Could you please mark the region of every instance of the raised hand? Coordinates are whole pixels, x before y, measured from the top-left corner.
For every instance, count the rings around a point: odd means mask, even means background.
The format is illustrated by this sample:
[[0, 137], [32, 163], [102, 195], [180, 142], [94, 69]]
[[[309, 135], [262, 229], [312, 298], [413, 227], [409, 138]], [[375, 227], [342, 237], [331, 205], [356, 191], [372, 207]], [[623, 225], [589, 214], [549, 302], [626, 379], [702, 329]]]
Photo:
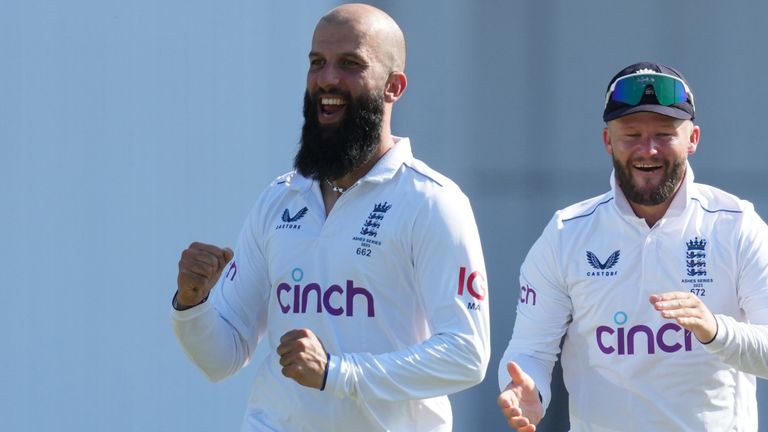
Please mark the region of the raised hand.
[[223, 249], [212, 245], [195, 242], [182, 252], [179, 264], [179, 271], [177, 281], [178, 290], [176, 302], [182, 309], [199, 304], [208, 296], [211, 289], [215, 285], [227, 263], [233, 258], [234, 254], [232, 250], [228, 248]]
[[500, 395], [497, 400], [502, 413], [510, 426], [520, 432], [534, 432], [537, 425], [543, 417], [544, 409], [537, 389], [534, 380], [528, 375], [514, 362], [508, 362], [507, 368], [511, 381]]

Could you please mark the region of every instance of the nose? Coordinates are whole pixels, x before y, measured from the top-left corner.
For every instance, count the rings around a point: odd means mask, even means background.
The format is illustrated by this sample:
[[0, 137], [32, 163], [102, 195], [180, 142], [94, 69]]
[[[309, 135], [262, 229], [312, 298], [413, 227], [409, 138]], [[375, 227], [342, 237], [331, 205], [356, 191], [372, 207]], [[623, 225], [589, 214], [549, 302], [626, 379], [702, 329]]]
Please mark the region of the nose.
[[315, 77], [317, 86], [322, 90], [329, 90], [338, 86], [339, 82], [339, 74], [337, 69], [331, 64], [327, 64], [315, 72]]
[[653, 137], [645, 137], [640, 144], [642, 152], [647, 154], [654, 155], [659, 152], [660, 143]]

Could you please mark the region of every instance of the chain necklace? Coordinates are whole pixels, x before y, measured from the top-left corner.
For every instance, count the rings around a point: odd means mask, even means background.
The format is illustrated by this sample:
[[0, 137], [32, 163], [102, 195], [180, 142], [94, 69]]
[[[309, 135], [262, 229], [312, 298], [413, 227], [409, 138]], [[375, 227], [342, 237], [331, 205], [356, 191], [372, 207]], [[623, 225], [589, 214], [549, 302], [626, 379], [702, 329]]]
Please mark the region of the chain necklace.
[[349, 188], [343, 188], [335, 185], [333, 182], [326, 178], [325, 180], [328, 185], [333, 191], [338, 193], [341, 194], [345, 193], [348, 189]]

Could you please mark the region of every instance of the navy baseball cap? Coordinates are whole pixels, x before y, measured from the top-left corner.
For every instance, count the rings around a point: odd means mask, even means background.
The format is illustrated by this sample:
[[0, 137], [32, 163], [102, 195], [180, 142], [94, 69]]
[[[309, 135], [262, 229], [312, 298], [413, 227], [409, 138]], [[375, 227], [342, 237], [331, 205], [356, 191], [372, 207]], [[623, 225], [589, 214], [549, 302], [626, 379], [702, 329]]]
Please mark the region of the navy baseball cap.
[[660, 64], [640, 61], [623, 69], [612, 78], [607, 89], [603, 120], [607, 122], [637, 112], [653, 112], [678, 119], [691, 120], [695, 118], [695, 107], [693, 94], [682, 74], [673, 68]]

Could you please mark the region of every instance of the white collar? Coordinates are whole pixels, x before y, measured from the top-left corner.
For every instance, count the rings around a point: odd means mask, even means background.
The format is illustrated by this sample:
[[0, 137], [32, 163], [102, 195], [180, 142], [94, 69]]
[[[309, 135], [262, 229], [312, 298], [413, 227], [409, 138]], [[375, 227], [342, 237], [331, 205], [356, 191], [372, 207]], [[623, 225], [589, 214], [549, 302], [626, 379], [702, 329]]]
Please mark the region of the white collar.
[[[403, 164], [410, 166], [412, 165], [413, 157], [409, 138], [393, 136], [395, 145], [386, 152], [376, 163], [357, 183], [366, 181], [376, 183], [382, 183], [392, 179]], [[318, 181], [307, 178], [294, 171], [289, 176], [286, 182], [289, 189], [300, 190], [305, 190], [311, 188]]]

